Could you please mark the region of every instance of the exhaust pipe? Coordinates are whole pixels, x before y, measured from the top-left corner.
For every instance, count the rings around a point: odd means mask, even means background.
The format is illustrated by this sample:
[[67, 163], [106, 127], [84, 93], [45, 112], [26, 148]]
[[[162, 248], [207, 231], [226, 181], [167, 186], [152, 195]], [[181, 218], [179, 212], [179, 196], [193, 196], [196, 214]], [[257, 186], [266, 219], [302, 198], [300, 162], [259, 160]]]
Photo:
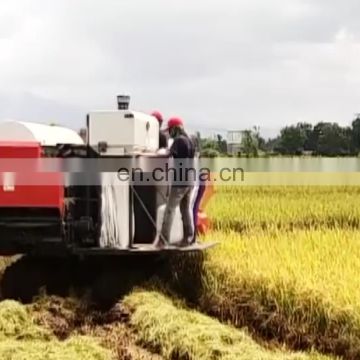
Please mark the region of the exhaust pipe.
[[129, 109], [130, 97], [129, 95], [118, 95], [117, 98], [118, 110], [127, 110]]

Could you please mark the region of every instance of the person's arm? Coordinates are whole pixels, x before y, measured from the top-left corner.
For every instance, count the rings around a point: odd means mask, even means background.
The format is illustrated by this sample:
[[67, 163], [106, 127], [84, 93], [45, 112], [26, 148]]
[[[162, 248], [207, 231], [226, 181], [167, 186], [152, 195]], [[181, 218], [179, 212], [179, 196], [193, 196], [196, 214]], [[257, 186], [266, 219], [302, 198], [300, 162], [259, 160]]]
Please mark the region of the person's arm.
[[172, 156], [174, 158], [180, 158], [182, 153], [183, 141], [181, 138], [175, 138], [171, 147], [170, 148], [170, 156]]

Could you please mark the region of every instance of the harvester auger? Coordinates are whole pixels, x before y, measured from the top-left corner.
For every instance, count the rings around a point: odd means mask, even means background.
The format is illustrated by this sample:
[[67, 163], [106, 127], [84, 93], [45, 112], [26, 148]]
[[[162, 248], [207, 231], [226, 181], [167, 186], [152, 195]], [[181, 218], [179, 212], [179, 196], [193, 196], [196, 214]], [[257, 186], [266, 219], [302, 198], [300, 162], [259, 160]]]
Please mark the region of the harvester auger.
[[[155, 168], [165, 173], [170, 160], [158, 153], [159, 139], [159, 123], [153, 116], [129, 110], [127, 97], [119, 97], [117, 111], [98, 111], [87, 114], [86, 140], [82, 139], [75, 131], [63, 127], [13, 121], [0, 122], [0, 171], [2, 182], [0, 188], [0, 256], [24, 255], [8, 268], [2, 277], [2, 296], [29, 300], [33, 289], [44, 287], [48, 289], [82, 285], [100, 287], [111, 277], [119, 280], [126, 287], [131, 281], [120, 274], [132, 268], [142, 279], [152, 274], [164, 260], [175, 254], [200, 252], [214, 245], [194, 242], [187, 247], [179, 248], [175, 246], [159, 249], [153, 245], [161, 226], [169, 183], [169, 179], [165, 177], [160, 181], [150, 176]], [[182, 237], [182, 221], [179, 211], [174, 220], [171, 242], [179, 242]], [[199, 193], [196, 185], [193, 192], [194, 205]]]

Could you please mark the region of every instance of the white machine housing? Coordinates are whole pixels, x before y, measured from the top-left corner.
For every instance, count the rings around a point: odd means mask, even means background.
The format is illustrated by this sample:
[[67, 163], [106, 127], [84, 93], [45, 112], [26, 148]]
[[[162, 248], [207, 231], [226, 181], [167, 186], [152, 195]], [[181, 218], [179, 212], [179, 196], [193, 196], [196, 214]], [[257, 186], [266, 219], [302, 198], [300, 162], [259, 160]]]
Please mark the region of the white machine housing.
[[0, 122], [0, 141], [24, 141], [37, 142], [41, 144], [41, 146], [54, 147], [59, 144], [69, 144], [80, 145], [84, 143], [81, 137], [74, 130], [55, 125], [53, 126], [44, 124], [11, 120], [5, 120]]
[[[156, 152], [159, 147], [159, 124], [155, 117], [139, 112], [128, 110], [119, 110], [115, 111], [98, 111], [89, 113], [87, 121], [88, 135], [88, 143], [96, 152], [100, 152], [104, 156], [119, 156], [129, 154], [136, 152]], [[105, 151], [99, 151], [99, 144], [106, 144]]]

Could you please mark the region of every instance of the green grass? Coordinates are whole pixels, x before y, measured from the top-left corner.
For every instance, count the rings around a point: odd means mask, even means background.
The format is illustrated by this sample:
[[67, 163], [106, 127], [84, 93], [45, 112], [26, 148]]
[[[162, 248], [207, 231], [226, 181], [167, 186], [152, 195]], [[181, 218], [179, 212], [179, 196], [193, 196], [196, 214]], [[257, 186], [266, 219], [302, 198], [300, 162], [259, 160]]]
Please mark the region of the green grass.
[[124, 303], [131, 311], [130, 322], [137, 334], [140, 343], [163, 355], [167, 359], [181, 359], [238, 360], [260, 359], [265, 360], [305, 360], [309, 359], [317, 360], [328, 358], [314, 353], [310, 354], [292, 353], [284, 351], [271, 351], [260, 346], [245, 332], [223, 324], [202, 314], [183, 308], [181, 303], [172, 301], [157, 292], [137, 291], [127, 297]]

